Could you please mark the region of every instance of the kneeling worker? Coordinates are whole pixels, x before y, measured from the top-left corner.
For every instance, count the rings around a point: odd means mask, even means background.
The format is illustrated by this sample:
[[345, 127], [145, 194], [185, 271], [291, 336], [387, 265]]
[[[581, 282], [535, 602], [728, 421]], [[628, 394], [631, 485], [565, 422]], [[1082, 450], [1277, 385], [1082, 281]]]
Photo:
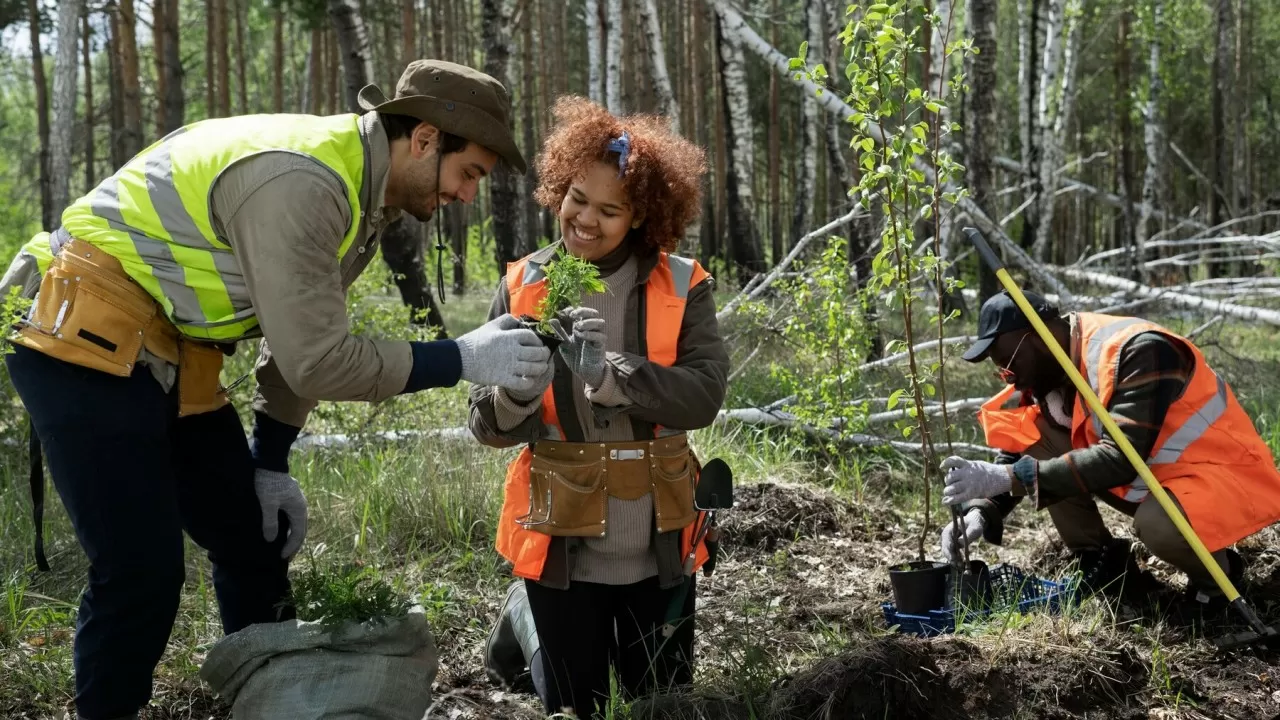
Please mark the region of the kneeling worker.
[[[1001, 541], [1003, 519], [1025, 495], [1047, 510], [1063, 542], [1078, 557], [1086, 584], [1094, 591], [1121, 576], [1129, 558], [1128, 543], [1113, 541], [1094, 501], [1099, 500], [1134, 518], [1134, 533], [1152, 553], [1188, 575], [1187, 598], [1219, 604], [1222, 594], [1209, 573], [1099, 420], [1090, 411], [1057, 361], [1012, 298], [1003, 292], [988, 299], [980, 311], [979, 339], [962, 357], [971, 363], [990, 358], [1007, 388], [986, 403], [978, 413], [988, 444], [1000, 451], [995, 463], [948, 457], [943, 503], [963, 506], [966, 541]], [[1194, 343], [1160, 326], [1138, 318], [1079, 312], [1060, 316], [1056, 308], [1032, 292], [1025, 296], [1132, 444], [1234, 584], [1244, 575], [1240, 556], [1228, 546], [1280, 520], [1280, 476], [1271, 453], [1225, 381], [1215, 373]], [[942, 533], [942, 553], [950, 559], [961, 542], [950, 524]]]
[[[488, 75], [451, 63], [417, 60], [406, 69], [393, 100], [371, 85], [360, 94], [364, 114], [247, 116], [194, 122], [146, 149], [64, 212], [60, 229], [38, 235], [17, 255], [0, 286], [35, 300], [19, 324], [6, 364], [48, 460], [50, 473], [90, 564], [75, 639], [76, 711], [83, 719], [135, 718], [152, 694], [152, 674], [167, 645], [184, 581], [183, 531], [208, 552], [223, 628], [229, 634], [251, 624], [289, 619], [287, 565], [305, 538], [307, 507], [286, 462], [290, 447], [317, 401], [373, 401], [464, 381], [528, 392], [550, 368], [550, 352], [509, 314], [453, 341], [397, 342], [355, 337], [347, 324], [345, 292], [374, 257], [381, 231], [404, 211], [425, 222], [443, 204], [474, 199], [478, 183], [502, 158], [519, 173], [526, 167], [509, 131], [509, 93]], [[252, 444], [218, 382], [223, 360], [239, 340], [262, 335]]]

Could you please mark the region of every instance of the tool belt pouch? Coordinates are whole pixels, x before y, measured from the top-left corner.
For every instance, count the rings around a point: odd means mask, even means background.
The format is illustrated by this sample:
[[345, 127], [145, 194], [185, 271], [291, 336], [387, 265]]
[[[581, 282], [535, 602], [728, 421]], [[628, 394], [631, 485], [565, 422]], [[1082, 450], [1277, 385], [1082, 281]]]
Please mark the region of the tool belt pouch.
[[179, 340], [179, 360], [178, 378], [179, 400], [179, 417], [211, 412], [228, 404], [229, 400], [220, 383], [220, 374], [224, 360], [224, 353], [216, 346], [184, 339]]
[[[684, 436], [656, 442], [650, 458], [650, 477], [654, 501], [656, 528], [659, 533], [683, 529], [693, 523], [697, 515], [694, 500], [698, 463]], [[679, 444], [670, 442], [679, 439]]]
[[549, 452], [545, 454], [535, 453], [530, 466], [530, 507], [528, 515], [517, 521], [527, 529], [552, 536], [575, 537], [600, 537], [605, 534], [607, 515], [606, 462], [598, 454], [580, 459], [566, 459], [567, 452]]
[[68, 247], [54, 259], [44, 276], [26, 321], [13, 341], [70, 363], [123, 377], [131, 376], [144, 340], [144, 332], [152, 323], [159, 307], [148, 297], [139, 297], [135, 288]]

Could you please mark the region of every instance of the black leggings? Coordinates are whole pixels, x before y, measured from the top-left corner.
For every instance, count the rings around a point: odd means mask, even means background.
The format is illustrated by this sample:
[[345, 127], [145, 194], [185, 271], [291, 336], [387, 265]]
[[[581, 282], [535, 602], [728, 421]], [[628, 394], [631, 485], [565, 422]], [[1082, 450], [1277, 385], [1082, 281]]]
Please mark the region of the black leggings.
[[610, 694], [610, 669], [615, 673], [623, 699], [691, 684], [696, 584], [691, 577], [675, 632], [668, 638], [661, 634], [669, 603], [682, 587], [660, 590], [656, 576], [632, 585], [615, 586], [574, 581], [567, 590], [553, 590], [527, 579], [525, 585], [541, 648], [530, 664], [534, 684], [548, 714], [572, 708], [579, 717], [587, 718], [607, 704]]

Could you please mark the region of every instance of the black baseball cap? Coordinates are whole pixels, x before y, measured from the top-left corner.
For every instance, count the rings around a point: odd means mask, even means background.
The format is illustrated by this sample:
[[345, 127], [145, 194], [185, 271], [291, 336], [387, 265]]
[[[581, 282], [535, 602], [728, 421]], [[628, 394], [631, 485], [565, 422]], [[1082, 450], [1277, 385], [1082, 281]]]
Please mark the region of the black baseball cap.
[[[962, 355], [963, 359], [970, 362], [980, 362], [986, 358], [996, 338], [1001, 334], [1022, 329], [1029, 329], [1033, 326], [1007, 291], [1003, 291], [992, 296], [983, 304], [980, 312], [978, 334], [979, 339]], [[1037, 294], [1023, 291], [1023, 295], [1041, 319], [1047, 320], [1059, 318], [1059, 309]]]

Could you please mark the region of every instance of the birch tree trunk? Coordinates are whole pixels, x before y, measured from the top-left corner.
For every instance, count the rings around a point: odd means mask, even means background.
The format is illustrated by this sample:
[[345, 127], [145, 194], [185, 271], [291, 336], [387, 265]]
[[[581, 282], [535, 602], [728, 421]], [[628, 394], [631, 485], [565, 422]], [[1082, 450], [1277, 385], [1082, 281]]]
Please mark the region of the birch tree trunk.
[[[967, 24], [976, 53], [967, 57], [966, 75], [971, 89], [965, 96], [966, 103], [964, 128], [966, 151], [966, 175], [972, 199], [979, 207], [990, 207], [995, 180], [993, 160], [996, 133], [996, 104], [998, 43], [997, 26], [997, 0], [966, 0]], [[999, 285], [994, 273], [985, 263], [979, 262], [979, 304], [999, 291]]]
[[[768, 144], [769, 226], [772, 263], [776, 265], [785, 255], [782, 229], [781, 202], [781, 136], [780, 99], [780, 82], [777, 73], [770, 73]], [[779, 23], [772, 23], [771, 42], [776, 46], [779, 42]], [[779, 0], [771, 0], [771, 14], [775, 17], [779, 16]]]
[[368, 35], [364, 22], [352, 0], [328, 0], [328, 8], [333, 24], [341, 54], [341, 58], [345, 81], [345, 107], [338, 112], [360, 112], [358, 101], [359, 91], [369, 82], [372, 75]]
[[60, 0], [58, 7], [54, 84], [52, 103], [53, 126], [50, 141], [50, 160], [51, 200], [55, 216], [60, 214], [68, 204], [77, 99], [76, 88], [80, 62], [78, 55], [78, 36], [83, 0]]
[[[794, 243], [811, 229], [812, 224], [817, 168], [818, 134], [818, 102], [806, 92], [800, 100], [800, 145], [798, 149], [799, 168], [795, 181], [795, 199], [790, 230], [790, 242]], [[822, 27], [822, 0], [805, 0], [804, 6], [805, 28], [805, 38], [810, 52], [818, 56], [811, 63], [821, 62], [821, 50], [823, 46]], [[741, 108], [731, 107], [731, 118], [733, 112], [749, 112], [744, 104]]]
[[159, 96], [164, 109], [163, 127], [161, 135], [166, 134], [181, 127], [185, 121], [185, 107], [184, 72], [182, 63], [180, 38], [181, 4], [178, 0], [156, 0], [165, 6], [164, 17], [164, 69], [168, 75], [164, 93]]
[[45, 73], [43, 53], [41, 48], [40, 17], [38, 0], [27, 0], [28, 18], [35, 90], [39, 147], [39, 181], [41, 201], [41, 224], [44, 231], [53, 231], [56, 227], [56, 220], [53, 208], [50, 176], [50, 129], [48, 87]]
[[[1037, 120], [1041, 133], [1041, 145], [1037, 204], [1038, 212], [1035, 242], [1032, 251], [1033, 257], [1041, 263], [1045, 260], [1052, 234], [1053, 211], [1055, 203], [1056, 177], [1058, 146], [1064, 137], [1058, 131], [1057, 120], [1062, 117], [1066, 93], [1059, 81], [1059, 68], [1064, 53], [1062, 39], [1064, 19], [1064, 0], [1048, 0], [1048, 19], [1045, 30], [1045, 42], [1037, 105]], [[1073, 5], [1079, 0], [1072, 0]]]
[[84, 186], [87, 192], [95, 186], [95, 119], [96, 111], [95, 107], [91, 39], [92, 33], [89, 20], [89, 11], [86, 3], [82, 7], [80, 20], [81, 24], [82, 61], [85, 78], [85, 90], [84, 94], [85, 110], [84, 128], [85, 178]]
[[[537, 67], [533, 53], [533, 26], [537, 19], [534, 0], [524, 0], [525, 4], [522, 19], [522, 57], [523, 83], [520, 100], [522, 118], [523, 150], [528, 157], [534, 155], [537, 150], [535, 111], [537, 93], [536, 82]], [[537, 187], [537, 170], [530, 168], [522, 178], [524, 187], [520, 195], [524, 219], [524, 229], [520, 251], [521, 256], [536, 251], [538, 244], [538, 205], [534, 198], [534, 193]]]
[[136, 17], [133, 0], [120, 0], [120, 35], [122, 107], [124, 124], [122, 142], [122, 148], [126, 161], [138, 153], [143, 147], [142, 114], [139, 78], [139, 64], [135, 32], [136, 26]]
[[[844, 153], [848, 143], [843, 137], [841, 129], [846, 122], [839, 115], [827, 112], [826, 117], [827, 146], [832, 177], [832, 189], [829, 195], [839, 214], [852, 204], [848, 194], [856, 181]], [[826, 61], [829, 72], [831, 91], [843, 93], [840, 79], [844, 76], [843, 43], [839, 36], [842, 29], [841, 20], [846, 6], [844, 0], [823, 0], [825, 16], [824, 34], [827, 52]]]
[[1231, 95], [1232, 100], [1233, 136], [1232, 177], [1234, 186], [1232, 194], [1232, 217], [1239, 217], [1247, 211], [1250, 205], [1250, 186], [1246, 163], [1249, 139], [1245, 129], [1251, 104], [1248, 100], [1250, 96], [1250, 88], [1245, 85], [1245, 55], [1247, 26], [1245, 22], [1246, 0], [1236, 0], [1234, 31], [1233, 91]]
[[745, 284], [751, 276], [765, 270], [764, 256], [760, 235], [754, 221], [753, 178], [753, 136], [750, 111], [745, 58], [740, 37], [726, 27], [727, 18], [723, 12], [717, 12], [717, 31], [720, 51], [719, 64], [724, 89], [723, 104], [727, 121], [725, 127], [729, 164], [726, 180], [728, 235], [732, 243], [732, 256], [741, 282]]
[[622, 114], [624, 110], [622, 104], [622, 51], [623, 23], [622, 0], [606, 0], [607, 14], [606, 30], [607, 34], [606, 49], [606, 105], [608, 110], [615, 115]]
[[[519, 177], [502, 163], [495, 171], [489, 183], [495, 242], [495, 260], [500, 276], [508, 263], [518, 259], [518, 249], [525, 246], [520, 236], [524, 225], [520, 221], [520, 192]], [[513, 6], [512, 0], [483, 0], [482, 13], [482, 37], [485, 54], [484, 71], [505, 86], [510, 87], [512, 43], [510, 29]]]
[[1160, 45], [1164, 30], [1163, 12], [1165, 0], [1152, 0], [1152, 19], [1153, 27], [1151, 36], [1148, 67], [1149, 77], [1148, 101], [1144, 113], [1144, 144], [1147, 163], [1142, 191], [1142, 202], [1135, 230], [1135, 254], [1139, 259], [1137, 263], [1141, 269], [1147, 239], [1150, 235], [1149, 226], [1159, 190], [1160, 178], [1163, 169], [1164, 139], [1163, 127], [1160, 112], [1160, 102], [1163, 90], [1163, 84], [1160, 66]]
[[605, 104], [603, 89], [603, 39], [601, 23], [600, 0], [585, 0], [584, 9], [584, 23], [586, 27], [587, 46], [588, 82], [588, 96], [590, 100], [599, 104]]
[[673, 131], [679, 132], [681, 124], [679, 108], [667, 68], [663, 38], [659, 22], [657, 0], [640, 0], [639, 4], [642, 17], [649, 58], [649, 62], [652, 84], [658, 99], [659, 111], [670, 119]]
[[1211, 70], [1211, 134], [1212, 168], [1211, 175], [1213, 182], [1209, 190], [1209, 225], [1214, 226], [1220, 225], [1225, 219], [1224, 198], [1221, 193], [1228, 193], [1230, 164], [1225, 127], [1225, 109], [1231, 88], [1230, 76], [1231, 60], [1232, 9], [1230, 0], [1216, 0], [1215, 27], [1215, 50]]
[[1143, 277], [1141, 256], [1136, 252], [1134, 233], [1134, 212], [1132, 194], [1135, 184], [1132, 154], [1131, 101], [1129, 42], [1130, 36], [1130, 10], [1126, 7], [1120, 9], [1117, 27], [1117, 47], [1115, 63], [1116, 81], [1116, 106], [1118, 145], [1117, 192], [1124, 201], [1124, 206], [1118, 217], [1119, 231], [1117, 235], [1117, 246], [1133, 250], [1129, 275], [1134, 281], [1142, 281]]

